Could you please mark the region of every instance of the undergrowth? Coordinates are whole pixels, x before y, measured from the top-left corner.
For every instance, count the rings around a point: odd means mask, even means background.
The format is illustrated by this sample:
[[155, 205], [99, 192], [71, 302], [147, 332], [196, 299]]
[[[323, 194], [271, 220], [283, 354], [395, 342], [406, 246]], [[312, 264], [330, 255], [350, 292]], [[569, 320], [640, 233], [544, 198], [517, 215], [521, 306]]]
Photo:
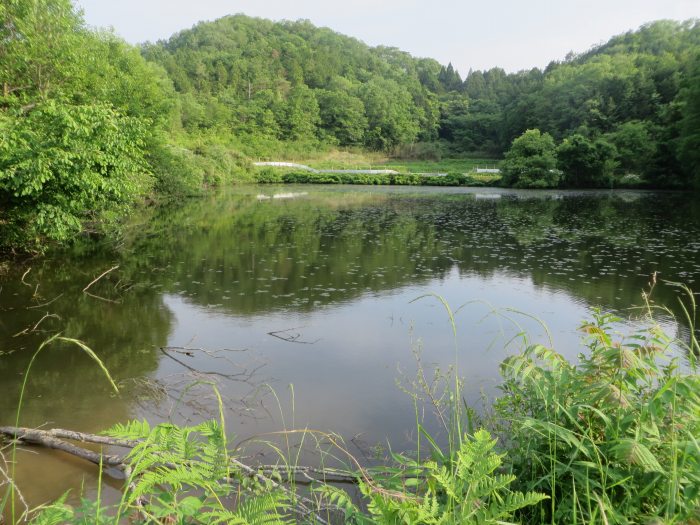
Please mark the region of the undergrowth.
[[572, 364], [551, 348], [533, 344], [520, 354], [509, 358], [501, 366], [503, 395], [496, 402], [494, 410], [508, 459], [508, 470], [516, 475], [516, 486], [524, 490], [538, 490], [551, 498], [520, 513], [522, 521], [532, 523], [697, 523], [700, 518], [700, 379], [692, 359], [687, 369], [670, 351], [674, 342], [656, 325], [651, 325], [627, 337], [616, 339], [612, 336], [612, 324], [621, 320], [609, 315], [596, 312], [594, 319], [581, 327], [586, 334], [588, 351], [581, 355], [577, 364]]

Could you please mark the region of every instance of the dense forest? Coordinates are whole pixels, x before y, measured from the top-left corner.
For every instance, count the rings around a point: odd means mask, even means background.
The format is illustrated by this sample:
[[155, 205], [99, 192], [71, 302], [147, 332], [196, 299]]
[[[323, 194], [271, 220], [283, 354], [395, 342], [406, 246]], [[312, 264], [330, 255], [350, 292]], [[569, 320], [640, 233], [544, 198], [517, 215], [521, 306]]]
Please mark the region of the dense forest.
[[132, 47], [112, 33], [89, 29], [70, 0], [7, 0], [0, 7], [0, 247], [34, 251], [49, 241], [65, 241], [80, 232], [103, 231], [117, 225], [134, 203], [187, 194], [227, 182], [252, 180], [250, 158], [283, 158], [288, 151], [311, 152], [336, 147], [384, 151], [389, 155], [430, 159], [476, 155], [503, 158], [503, 184], [524, 187], [606, 187], [615, 182], [654, 187], [691, 188], [700, 184], [700, 22], [654, 22], [544, 68], [509, 74], [498, 68], [468, 72], [464, 81], [454, 68], [389, 47], [372, 47], [306, 21], [276, 22], [236, 15], [197, 25], [158, 43]]

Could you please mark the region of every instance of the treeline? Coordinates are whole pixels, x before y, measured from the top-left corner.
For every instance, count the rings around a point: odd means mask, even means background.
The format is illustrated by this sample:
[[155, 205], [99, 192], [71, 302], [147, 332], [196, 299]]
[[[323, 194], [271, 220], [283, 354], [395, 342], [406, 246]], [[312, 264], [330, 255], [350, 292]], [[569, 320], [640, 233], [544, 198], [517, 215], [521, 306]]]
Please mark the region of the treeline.
[[[197, 25], [165, 41], [134, 48], [109, 32], [89, 30], [71, 0], [6, 0], [0, 4], [0, 249], [37, 250], [48, 241], [65, 241], [80, 232], [101, 232], [118, 224], [134, 204], [170, 194], [183, 195], [229, 181], [254, 180], [248, 158], [309, 154], [333, 146], [362, 148], [431, 159], [480, 153], [500, 157], [525, 130], [537, 128], [558, 143], [592, 146], [606, 174], [578, 185], [607, 185], [610, 178], [628, 177], [642, 185], [687, 188], [700, 183], [700, 23], [656, 22], [545, 69], [509, 74], [500, 69], [469, 73], [464, 81], [453, 68], [388, 47], [374, 47], [304, 21], [278, 23], [237, 15]], [[557, 183], [569, 185], [572, 173], [562, 173]], [[586, 163], [573, 159], [577, 170], [587, 171]]]
[[452, 124], [441, 127], [441, 136], [458, 142], [466, 151], [483, 150], [499, 155], [508, 150], [513, 140], [530, 128], [550, 134], [556, 143], [568, 139], [581, 142], [582, 138], [603, 148], [614, 148], [608, 156], [613, 164], [612, 171], [617, 175], [635, 174], [654, 187], [685, 187], [700, 184], [700, 25], [697, 20], [683, 22], [661, 21], [648, 24], [636, 31], [614, 37], [608, 42], [580, 55], [571, 54], [562, 62], [553, 62], [543, 71], [536, 69], [509, 74], [498, 68], [483, 72], [469, 72], [464, 82], [457, 87], [459, 93], [470, 101], [464, 114], [452, 113]]
[[307, 21], [277, 22], [236, 15], [204, 23], [175, 35], [167, 41], [143, 46], [144, 57], [165, 67], [179, 95], [181, 123], [190, 132], [216, 128], [252, 138], [267, 138], [283, 140], [309, 140], [345, 146], [358, 146], [387, 150], [418, 141], [436, 141], [440, 124], [440, 95], [446, 91], [439, 79], [443, 69], [436, 60], [416, 59], [398, 49], [385, 47], [371, 48], [359, 41], [324, 28], [317, 28]]
[[536, 128], [552, 136], [555, 141], [584, 139], [607, 149], [608, 170], [612, 176], [636, 175], [638, 183], [656, 187], [688, 187], [700, 182], [700, 109], [700, 24], [696, 21], [679, 22], [659, 21], [617, 37], [585, 53], [552, 63], [544, 70], [536, 69], [510, 74], [499, 68], [469, 72], [463, 81], [450, 63], [446, 68], [432, 59], [418, 59], [391, 47], [371, 48], [356, 40], [303, 21], [277, 23], [238, 15], [200, 24], [158, 44], [144, 46], [143, 55], [165, 67], [179, 94], [182, 126], [191, 133], [217, 129], [254, 140], [310, 141], [383, 150], [401, 154], [403, 145], [421, 142], [430, 144], [416, 150], [425, 156], [484, 154], [498, 158], [508, 151], [513, 140], [529, 129]]

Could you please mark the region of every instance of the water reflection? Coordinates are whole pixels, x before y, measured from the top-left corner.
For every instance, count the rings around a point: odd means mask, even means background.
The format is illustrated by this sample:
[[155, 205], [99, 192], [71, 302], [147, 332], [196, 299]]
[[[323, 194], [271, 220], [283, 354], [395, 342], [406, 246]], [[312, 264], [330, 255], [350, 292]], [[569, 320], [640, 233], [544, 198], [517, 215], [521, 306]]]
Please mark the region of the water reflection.
[[490, 276], [497, 272], [531, 279], [538, 285], [568, 291], [586, 301], [621, 310], [638, 301], [639, 293], [654, 271], [661, 277], [693, 284], [700, 271], [697, 231], [700, 213], [696, 199], [682, 194], [588, 192], [584, 193], [442, 192], [324, 191], [290, 202], [257, 202], [248, 195], [236, 194], [197, 203], [155, 219], [152, 235], [135, 239], [129, 253], [129, 271], [138, 277], [151, 273], [162, 287], [200, 304], [238, 315], [253, 315], [275, 309], [310, 310], [325, 305], [354, 299], [369, 291], [389, 290], [444, 276], [456, 267], [462, 275]]
[[[397, 448], [410, 444], [414, 413], [410, 401], [397, 385], [415, 372], [414, 351], [420, 349], [425, 366], [447, 367], [456, 358], [451, 329], [441, 305], [434, 299], [412, 300], [428, 292], [439, 293], [460, 310], [457, 354], [469, 401], [477, 403], [482, 391], [493, 392], [505, 342], [522, 328], [541, 338], [544, 330], [534, 321], [511, 312], [507, 316], [490, 313], [497, 307], [512, 307], [542, 318], [551, 328], [555, 345], [572, 357], [580, 350], [576, 326], [594, 304], [627, 316], [655, 271], [662, 278], [694, 285], [700, 276], [700, 203], [690, 195], [676, 193], [610, 192], [518, 192], [490, 190], [286, 186], [234, 190], [155, 212], [136, 221], [119, 247], [87, 245], [11, 270], [0, 282], [0, 422], [13, 422], [23, 371], [41, 341], [58, 330], [93, 347], [123, 388], [115, 397], [92, 362], [75, 349], [57, 345], [39, 358], [29, 380], [22, 424], [47, 424], [94, 432], [131, 417], [198, 419], [213, 405], [202, 388], [182, 397], [193, 379], [215, 380], [224, 396], [234, 431], [241, 438], [281, 428], [281, 414], [287, 415], [287, 425], [332, 430], [368, 443], [390, 440]], [[674, 307], [677, 294], [672, 287], [658, 287], [654, 299]], [[52, 471], [62, 488], [69, 469], [64, 462]], [[91, 297], [83, 288], [105, 270], [119, 265], [90, 288]], [[26, 461], [21, 471], [27, 480], [38, 463]], [[33, 496], [36, 502], [58, 494], [37, 489]], [[260, 195], [290, 195], [294, 198], [260, 199]], [[270, 395], [270, 387], [279, 392], [279, 407]], [[190, 353], [168, 347], [201, 349]], [[294, 385], [294, 407], [288, 387]]]

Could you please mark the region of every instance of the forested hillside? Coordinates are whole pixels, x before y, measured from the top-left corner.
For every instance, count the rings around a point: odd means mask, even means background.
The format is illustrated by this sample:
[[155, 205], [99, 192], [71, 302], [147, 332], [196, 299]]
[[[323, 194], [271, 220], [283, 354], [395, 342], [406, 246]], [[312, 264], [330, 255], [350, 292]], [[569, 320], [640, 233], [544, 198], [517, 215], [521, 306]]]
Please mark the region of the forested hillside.
[[416, 59], [398, 49], [382, 47], [371, 48], [357, 40], [314, 26], [308, 21], [274, 23], [270, 21], [235, 15], [199, 25], [176, 35], [166, 42], [144, 46], [143, 55], [165, 67], [181, 97], [181, 119], [185, 129], [227, 128], [234, 133], [285, 140], [319, 140], [343, 146], [362, 146], [378, 149], [388, 149], [418, 141], [437, 140], [440, 121], [440, 97], [447, 89], [441, 81], [443, 69], [438, 62], [430, 59]]
[[187, 131], [220, 128], [235, 134], [284, 140], [316, 140], [326, 143], [402, 152], [401, 146], [418, 142], [434, 144], [420, 149], [426, 156], [484, 154], [501, 157], [514, 139], [530, 128], [551, 134], [557, 143], [575, 134], [609, 152], [609, 169], [621, 175], [632, 172], [653, 186], [688, 187], [697, 175], [697, 126], [692, 115], [697, 96], [697, 64], [700, 53], [700, 26], [695, 20], [682, 23], [662, 20], [617, 37], [580, 55], [571, 54], [563, 62], [552, 62], [544, 71], [537, 69], [510, 74], [499, 68], [468, 72], [464, 82], [450, 64], [446, 67], [430, 59], [418, 59], [391, 47], [371, 48], [356, 40], [312, 25], [307, 21], [277, 23], [238, 15], [198, 25], [158, 44], [144, 46], [143, 55], [165, 67], [180, 95], [182, 124]]
[[697, 69], [700, 58], [700, 26], [696, 20], [683, 23], [660, 21], [646, 25], [639, 30], [615, 37], [606, 43], [580, 55], [570, 55], [564, 62], [553, 62], [543, 71], [536, 69], [508, 75], [498, 67], [485, 72], [469, 72], [461, 88], [470, 102], [468, 112], [451, 126], [441, 130], [442, 136], [455, 139], [466, 149], [483, 149], [499, 154], [508, 149], [513, 139], [528, 129], [537, 128], [552, 135], [557, 142], [575, 133], [592, 140], [602, 138], [616, 148], [617, 171], [637, 173], [656, 185], [688, 185], [693, 176], [698, 177], [698, 164], [684, 163], [680, 159], [694, 148], [691, 136], [700, 132], [688, 123], [690, 105], [697, 104]]
[[[507, 74], [501, 68], [468, 73], [464, 81], [453, 67], [428, 58], [415, 58], [395, 48], [372, 47], [306, 21], [275, 22], [238, 15], [199, 24], [164, 41], [135, 48], [111, 33], [89, 29], [70, 0], [6, 0], [0, 6], [0, 248], [36, 250], [48, 241], [65, 241], [80, 232], [101, 232], [119, 223], [135, 203], [157, 200], [162, 195], [185, 195], [228, 182], [252, 180], [249, 158], [283, 158], [287, 152], [313, 153], [335, 147], [382, 151], [389, 155], [432, 159], [479, 154], [501, 159], [516, 138], [524, 135], [519, 152], [537, 151], [538, 158], [522, 161], [515, 152], [506, 161], [504, 182], [519, 186], [607, 186], [624, 179], [654, 187], [689, 188], [700, 184], [700, 26], [697, 21], [652, 23], [546, 68]], [[518, 175], [534, 163], [543, 177], [533, 179]]]

